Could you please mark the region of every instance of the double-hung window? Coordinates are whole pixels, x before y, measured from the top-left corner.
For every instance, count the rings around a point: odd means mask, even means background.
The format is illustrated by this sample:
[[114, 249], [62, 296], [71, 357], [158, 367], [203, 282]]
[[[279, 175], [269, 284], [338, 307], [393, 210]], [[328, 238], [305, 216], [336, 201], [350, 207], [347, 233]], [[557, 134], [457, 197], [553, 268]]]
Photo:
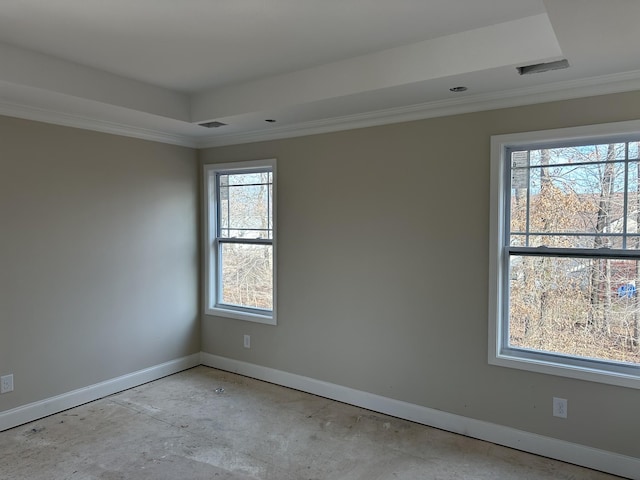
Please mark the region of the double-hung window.
[[613, 384], [640, 388], [640, 227], [640, 122], [623, 123], [492, 137], [492, 171], [490, 319], [489, 360], [493, 364]]
[[275, 160], [204, 165], [205, 193], [205, 310], [207, 314], [271, 324], [276, 324], [275, 253]]

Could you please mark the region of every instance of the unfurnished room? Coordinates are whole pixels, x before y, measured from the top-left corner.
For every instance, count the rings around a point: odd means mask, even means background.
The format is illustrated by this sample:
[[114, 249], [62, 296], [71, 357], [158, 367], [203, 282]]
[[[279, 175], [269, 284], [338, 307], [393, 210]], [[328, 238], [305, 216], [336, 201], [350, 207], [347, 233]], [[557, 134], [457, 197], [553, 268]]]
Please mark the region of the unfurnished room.
[[1, 0], [0, 5], [0, 480], [100, 479], [359, 480], [587, 480], [640, 479], [640, 2], [627, 0]]

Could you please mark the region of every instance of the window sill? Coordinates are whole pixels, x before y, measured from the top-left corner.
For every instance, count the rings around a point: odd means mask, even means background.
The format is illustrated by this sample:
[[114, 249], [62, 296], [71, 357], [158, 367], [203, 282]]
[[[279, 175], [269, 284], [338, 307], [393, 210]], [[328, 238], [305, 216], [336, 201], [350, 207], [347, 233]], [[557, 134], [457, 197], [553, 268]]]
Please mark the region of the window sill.
[[518, 357], [506, 354], [492, 355], [489, 359], [489, 364], [522, 370], [565, 377], [570, 378], [638, 389], [640, 389], [640, 376], [605, 370], [577, 365], [571, 365], [535, 358]]
[[217, 307], [212, 308], [207, 308], [204, 315], [228, 318], [265, 324], [272, 325], [277, 325], [275, 314], [261, 314], [245, 312]]

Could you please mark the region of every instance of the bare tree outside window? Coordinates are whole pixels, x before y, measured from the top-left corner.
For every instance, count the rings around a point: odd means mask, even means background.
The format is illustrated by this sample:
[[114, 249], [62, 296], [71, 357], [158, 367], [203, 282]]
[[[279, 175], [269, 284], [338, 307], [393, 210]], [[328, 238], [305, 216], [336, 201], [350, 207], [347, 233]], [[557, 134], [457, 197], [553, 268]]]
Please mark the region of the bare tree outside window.
[[272, 220], [272, 174], [269, 170], [249, 173], [236, 173], [222, 174], [218, 176], [219, 213], [218, 242], [220, 246], [219, 255], [221, 269], [219, 281], [221, 286], [220, 303], [238, 306], [269, 310], [273, 308], [273, 258], [271, 241], [273, 237]]
[[511, 188], [508, 203], [509, 227], [507, 244], [509, 267], [508, 296], [508, 347], [569, 356], [618, 362], [640, 365], [640, 304], [636, 287], [640, 285], [640, 197], [639, 188], [640, 164], [638, 157], [640, 141], [605, 144], [519, 150], [510, 151]]
[[205, 310], [206, 314], [276, 325], [276, 295], [275, 272], [276, 268], [275, 179], [276, 159], [261, 160], [221, 164], [209, 164], [204, 167], [206, 199], [205, 208], [205, 240], [208, 247], [205, 251]]

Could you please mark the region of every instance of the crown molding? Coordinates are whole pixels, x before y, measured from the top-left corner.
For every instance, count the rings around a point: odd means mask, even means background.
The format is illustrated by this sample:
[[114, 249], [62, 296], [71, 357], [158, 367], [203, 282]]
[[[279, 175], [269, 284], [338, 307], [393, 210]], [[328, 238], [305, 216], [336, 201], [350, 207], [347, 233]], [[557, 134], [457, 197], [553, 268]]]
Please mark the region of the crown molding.
[[359, 114], [307, 122], [294, 125], [271, 128], [267, 131], [260, 131], [202, 137], [196, 141], [196, 148], [206, 148], [280, 139], [333, 132], [375, 126], [474, 112], [542, 103], [630, 91], [640, 90], [640, 70], [576, 80], [550, 83], [543, 85], [487, 94], [474, 95], [407, 106], [367, 112]]
[[90, 117], [29, 105], [14, 103], [0, 100], [0, 115], [8, 116], [163, 143], [193, 148], [206, 148], [289, 138], [383, 125], [467, 113], [608, 94], [640, 90], [640, 70], [554, 83], [487, 94], [471, 95], [456, 98], [325, 119], [284, 126], [273, 126], [264, 130], [234, 134], [214, 134], [206, 136], [187, 135], [145, 128], [101, 119], [96, 116]]
[[133, 126], [122, 123], [115, 122], [57, 111], [33, 106], [8, 102], [0, 100], [0, 115], [82, 129], [163, 143], [194, 148], [196, 144], [195, 140], [189, 136], [176, 134]]

